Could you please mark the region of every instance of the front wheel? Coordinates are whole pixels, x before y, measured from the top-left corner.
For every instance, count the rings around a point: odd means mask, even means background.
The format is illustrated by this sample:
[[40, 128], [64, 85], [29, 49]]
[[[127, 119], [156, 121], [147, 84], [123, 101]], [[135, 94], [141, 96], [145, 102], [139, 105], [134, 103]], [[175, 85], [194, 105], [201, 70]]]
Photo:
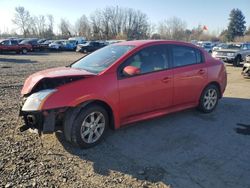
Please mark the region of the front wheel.
[[213, 85], [208, 85], [210, 86], [206, 87], [202, 93], [201, 97], [200, 97], [198, 109], [203, 112], [205, 113], [209, 113], [213, 111], [216, 107], [219, 99], [219, 90], [217, 86]]
[[102, 107], [98, 105], [92, 105], [86, 107], [82, 109], [76, 118], [75, 122], [73, 124], [71, 132], [73, 144], [78, 146], [82, 148], [88, 148], [94, 146], [100, 142], [103, 138], [107, 127], [108, 127], [109, 121], [108, 115], [105, 109]]

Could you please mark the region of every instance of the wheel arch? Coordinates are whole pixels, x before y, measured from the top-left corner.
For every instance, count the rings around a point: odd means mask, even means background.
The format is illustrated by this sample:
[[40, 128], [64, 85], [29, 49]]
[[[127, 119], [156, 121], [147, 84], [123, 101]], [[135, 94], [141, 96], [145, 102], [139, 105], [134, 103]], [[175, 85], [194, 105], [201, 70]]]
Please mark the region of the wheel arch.
[[110, 121], [109, 128], [114, 129], [112, 130], [116, 129], [115, 124], [115, 115], [113, 110], [109, 104], [102, 100], [96, 99], [92, 99], [94, 100], [89, 100], [81, 103], [74, 107], [68, 109], [65, 113], [63, 124], [64, 133], [66, 140], [68, 140], [70, 142], [72, 141], [72, 137], [71, 132], [73, 124], [78, 114], [80, 113], [81, 109], [82, 109], [90, 105], [96, 104], [101, 106], [107, 111], [109, 118]]
[[100, 100], [92, 100], [82, 103], [85, 104], [83, 107], [87, 107], [87, 106], [95, 104], [101, 106], [107, 111], [109, 118], [110, 122], [109, 127], [114, 130], [115, 128], [114, 114], [113, 110], [109, 104], [104, 101]]

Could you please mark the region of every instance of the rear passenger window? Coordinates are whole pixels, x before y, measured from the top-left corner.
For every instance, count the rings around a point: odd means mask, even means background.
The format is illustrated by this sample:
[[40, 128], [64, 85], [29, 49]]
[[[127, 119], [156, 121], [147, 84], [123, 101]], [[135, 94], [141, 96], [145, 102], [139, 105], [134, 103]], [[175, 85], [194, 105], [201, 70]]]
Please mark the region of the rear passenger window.
[[202, 62], [202, 57], [201, 52], [197, 49], [189, 47], [183, 46], [175, 46], [172, 48], [173, 60], [174, 67], [179, 67], [188, 65], [197, 64]]

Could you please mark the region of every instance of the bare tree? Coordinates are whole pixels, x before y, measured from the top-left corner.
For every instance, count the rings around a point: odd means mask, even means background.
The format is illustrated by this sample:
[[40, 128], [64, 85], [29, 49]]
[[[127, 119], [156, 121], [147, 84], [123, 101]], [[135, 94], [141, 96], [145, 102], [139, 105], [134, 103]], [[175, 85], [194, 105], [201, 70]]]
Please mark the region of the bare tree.
[[29, 36], [39, 36], [38, 23], [38, 17], [36, 16], [32, 16], [34, 17], [30, 17], [30, 21], [29, 25], [30, 25], [27, 31], [28, 31]]
[[39, 15], [37, 19], [37, 21], [38, 33], [40, 37], [44, 37], [44, 34], [46, 30], [46, 20], [45, 16], [41, 15]]
[[14, 17], [15, 18], [11, 21], [16, 25], [17, 25], [20, 30], [21, 28], [22, 35], [23, 33], [24, 37], [26, 37], [29, 31], [28, 31], [30, 23], [31, 18], [30, 15], [29, 11], [25, 10], [25, 8], [20, 6], [18, 7], [16, 7], [15, 10], [16, 11]]
[[44, 35], [45, 38], [50, 38], [50, 39], [54, 37], [54, 31], [53, 33], [54, 25], [54, 17], [50, 14], [47, 15], [47, 20], [46, 29]]
[[172, 17], [174, 18], [170, 18], [166, 20], [165, 20], [159, 24], [158, 29], [158, 33], [162, 36], [160, 37], [164, 39], [179, 40], [185, 40], [186, 36], [185, 32], [186, 30], [186, 23], [180, 19], [176, 17]]
[[70, 26], [71, 28], [69, 21], [66, 20], [62, 18], [60, 24], [59, 23], [59, 28], [61, 32], [61, 35], [64, 37], [70, 37], [72, 35], [70, 29], [71, 31]]
[[97, 39], [102, 39], [103, 37], [103, 31], [101, 21], [101, 12], [99, 11], [95, 11], [90, 17], [92, 29], [92, 38]]
[[106, 8], [102, 10], [98, 10], [90, 17], [92, 28], [93, 37], [95, 38], [108, 39], [112, 39], [116, 38], [123, 39], [130, 39], [128, 40], [137, 39], [144, 39], [149, 38], [150, 34], [150, 25], [148, 21], [147, 15], [139, 11], [137, 11], [133, 9], [128, 9], [116, 7], [106, 7]]
[[76, 34], [79, 36], [83, 36], [87, 38], [88, 40], [91, 36], [91, 29], [90, 24], [88, 18], [84, 15], [82, 15], [76, 22], [75, 27], [76, 30]]
[[148, 18], [147, 15], [138, 10], [137, 11], [133, 9], [125, 9], [125, 19], [124, 24], [125, 22], [124, 31], [123, 31], [126, 35], [128, 40], [139, 39], [145, 39], [149, 38], [148, 33], [150, 26], [148, 22]]

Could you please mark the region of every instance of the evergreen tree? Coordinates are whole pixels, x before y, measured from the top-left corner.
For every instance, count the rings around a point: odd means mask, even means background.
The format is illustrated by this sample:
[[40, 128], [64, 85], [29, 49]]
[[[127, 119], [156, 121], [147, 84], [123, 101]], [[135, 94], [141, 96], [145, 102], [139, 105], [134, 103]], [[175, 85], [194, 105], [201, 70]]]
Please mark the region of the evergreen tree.
[[227, 38], [229, 41], [233, 41], [235, 37], [242, 36], [243, 36], [246, 29], [245, 23], [245, 16], [243, 14], [241, 10], [237, 9], [233, 9], [230, 13], [229, 18], [230, 21], [228, 27]]

